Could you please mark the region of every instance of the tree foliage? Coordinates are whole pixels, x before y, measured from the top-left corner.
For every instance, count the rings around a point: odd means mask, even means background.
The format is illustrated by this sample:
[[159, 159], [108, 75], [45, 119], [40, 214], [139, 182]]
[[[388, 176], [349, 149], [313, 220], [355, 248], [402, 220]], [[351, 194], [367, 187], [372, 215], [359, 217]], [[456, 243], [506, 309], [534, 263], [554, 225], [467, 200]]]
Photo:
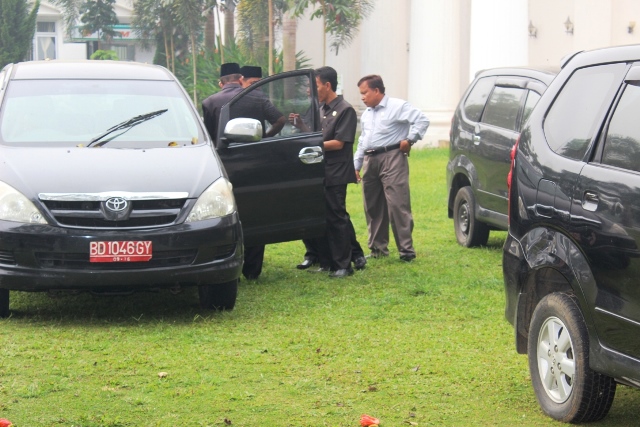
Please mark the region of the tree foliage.
[[9, 63], [18, 62], [24, 60], [31, 47], [36, 27], [36, 20], [40, 2], [36, 0], [32, 10], [29, 13], [28, 4], [25, 0], [0, 0], [0, 69]]
[[114, 8], [115, 0], [86, 0], [82, 5], [80, 10], [81, 14], [81, 21], [84, 25], [80, 27], [83, 33], [90, 34], [97, 32], [100, 39], [108, 41], [120, 34], [114, 30], [114, 26], [119, 24]]
[[72, 30], [80, 16], [81, 7], [85, 0], [50, 0], [51, 3], [58, 6], [62, 8], [64, 20], [65, 22], [66, 32], [68, 36], [72, 36]]
[[274, 22], [269, 23], [269, 19], [268, 0], [239, 0], [237, 7], [238, 30], [237, 33], [238, 45], [252, 61], [256, 61], [264, 56], [268, 53], [268, 49], [269, 25], [274, 25], [282, 20], [282, 13], [289, 8], [288, 0], [273, 0]]
[[337, 55], [341, 47], [346, 47], [352, 42], [358, 31], [361, 23], [373, 10], [375, 0], [293, 0], [295, 13], [299, 16], [303, 14], [310, 6], [315, 9], [311, 14], [311, 19], [319, 18], [323, 20], [325, 34], [329, 35], [331, 42], [330, 47]]

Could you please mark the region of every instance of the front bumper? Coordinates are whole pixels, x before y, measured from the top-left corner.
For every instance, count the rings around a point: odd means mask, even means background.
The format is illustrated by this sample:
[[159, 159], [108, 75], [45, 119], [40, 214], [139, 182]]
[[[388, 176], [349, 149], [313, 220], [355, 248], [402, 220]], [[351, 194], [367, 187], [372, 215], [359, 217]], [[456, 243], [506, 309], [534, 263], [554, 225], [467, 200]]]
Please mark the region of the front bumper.
[[[78, 229], [0, 221], [0, 289], [27, 291], [38, 291], [72, 289], [110, 290], [136, 289], [222, 283], [237, 279], [240, 275], [243, 261], [242, 229], [237, 213], [222, 218], [153, 229]], [[121, 262], [93, 263], [89, 261], [89, 247], [91, 241], [152, 241], [152, 259], [144, 262]]]

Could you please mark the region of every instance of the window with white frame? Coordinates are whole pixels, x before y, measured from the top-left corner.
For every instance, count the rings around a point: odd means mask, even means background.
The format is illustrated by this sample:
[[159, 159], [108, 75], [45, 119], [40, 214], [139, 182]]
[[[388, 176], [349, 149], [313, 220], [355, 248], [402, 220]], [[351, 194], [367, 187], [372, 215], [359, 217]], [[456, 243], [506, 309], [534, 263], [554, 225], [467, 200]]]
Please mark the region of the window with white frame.
[[34, 60], [56, 59], [56, 27], [55, 22], [37, 22], [35, 42], [36, 45], [34, 51]]

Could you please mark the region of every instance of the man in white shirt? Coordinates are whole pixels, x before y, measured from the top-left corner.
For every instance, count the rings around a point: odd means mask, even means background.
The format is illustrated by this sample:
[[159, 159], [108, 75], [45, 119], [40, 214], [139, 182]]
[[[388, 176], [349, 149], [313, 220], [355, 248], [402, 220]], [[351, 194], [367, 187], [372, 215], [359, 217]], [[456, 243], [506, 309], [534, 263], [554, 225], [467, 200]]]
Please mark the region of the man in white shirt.
[[368, 246], [371, 250], [369, 257], [375, 258], [388, 256], [389, 228], [390, 222], [401, 261], [411, 262], [416, 256], [412, 238], [413, 222], [410, 200], [408, 155], [412, 145], [423, 137], [429, 125], [429, 120], [422, 112], [403, 100], [386, 96], [382, 78], [377, 75], [369, 75], [362, 78], [358, 83], [362, 101], [367, 107], [361, 118], [361, 133], [354, 159], [357, 180], [362, 182], [365, 211], [369, 234]]

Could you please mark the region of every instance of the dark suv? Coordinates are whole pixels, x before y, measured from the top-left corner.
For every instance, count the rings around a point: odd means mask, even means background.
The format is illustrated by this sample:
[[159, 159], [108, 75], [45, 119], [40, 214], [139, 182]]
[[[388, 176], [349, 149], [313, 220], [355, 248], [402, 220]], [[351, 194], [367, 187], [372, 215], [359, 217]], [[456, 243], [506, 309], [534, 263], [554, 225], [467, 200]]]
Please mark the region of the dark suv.
[[517, 352], [528, 353], [532, 384], [543, 411], [555, 419], [568, 422], [587, 422], [603, 418], [611, 407], [617, 383], [640, 387], [640, 46], [625, 46], [579, 53], [565, 65], [538, 103], [522, 132], [520, 140], [513, 152], [509, 196], [509, 233], [504, 246], [503, 263], [506, 297], [506, 317], [514, 326]]
[[490, 230], [507, 230], [507, 191], [506, 178], [510, 164], [509, 154], [523, 125], [542, 94], [555, 75], [553, 71], [519, 68], [497, 68], [479, 72], [463, 96], [453, 117], [450, 135], [450, 160], [447, 167], [448, 201], [448, 216], [453, 219], [457, 241], [463, 246], [470, 247], [486, 244]]

